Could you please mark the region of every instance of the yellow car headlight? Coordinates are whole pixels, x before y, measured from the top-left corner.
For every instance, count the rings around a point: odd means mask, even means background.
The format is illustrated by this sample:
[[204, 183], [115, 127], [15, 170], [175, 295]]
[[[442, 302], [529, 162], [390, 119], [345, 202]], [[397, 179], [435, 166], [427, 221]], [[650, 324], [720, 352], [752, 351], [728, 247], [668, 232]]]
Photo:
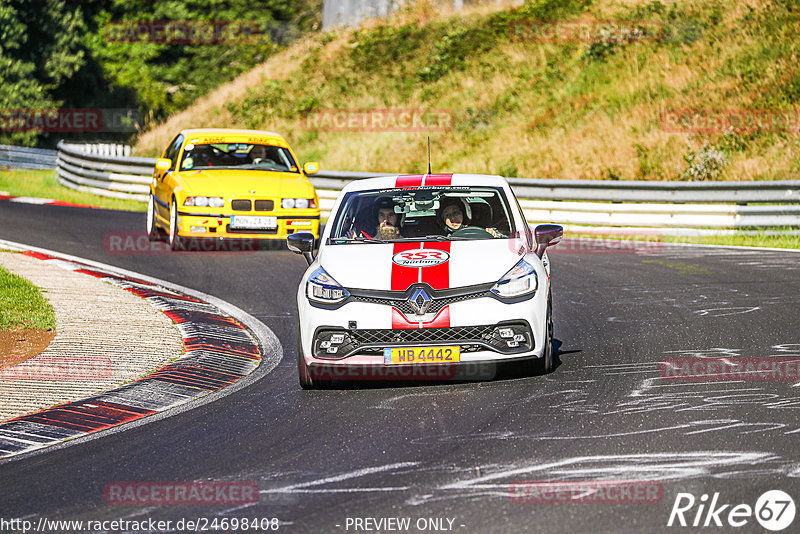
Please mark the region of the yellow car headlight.
[[284, 209], [308, 209], [309, 207], [313, 208], [317, 207], [313, 199], [303, 198], [284, 198], [281, 202], [281, 207]]
[[184, 206], [207, 207], [224, 207], [225, 202], [222, 197], [191, 196], [190, 196], [185, 199], [183, 204]]

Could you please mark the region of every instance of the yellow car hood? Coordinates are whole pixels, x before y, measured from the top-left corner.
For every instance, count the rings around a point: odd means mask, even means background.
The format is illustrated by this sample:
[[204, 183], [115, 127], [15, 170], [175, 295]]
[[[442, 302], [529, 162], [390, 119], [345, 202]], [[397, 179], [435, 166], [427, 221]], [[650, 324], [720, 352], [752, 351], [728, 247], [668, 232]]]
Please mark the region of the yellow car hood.
[[182, 186], [184, 195], [220, 196], [224, 197], [235, 196], [239, 197], [260, 196], [293, 197], [300, 196], [313, 199], [313, 187], [303, 175], [295, 173], [252, 170], [217, 169], [199, 169], [182, 171], [176, 174], [176, 178]]

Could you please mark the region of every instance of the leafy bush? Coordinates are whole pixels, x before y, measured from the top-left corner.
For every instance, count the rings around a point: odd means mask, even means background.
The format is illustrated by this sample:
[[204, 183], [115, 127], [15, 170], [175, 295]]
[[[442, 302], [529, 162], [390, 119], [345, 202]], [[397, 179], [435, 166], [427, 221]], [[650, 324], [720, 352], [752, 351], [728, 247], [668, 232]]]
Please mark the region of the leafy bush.
[[681, 173], [681, 179], [695, 181], [708, 181], [718, 179], [729, 162], [723, 151], [718, 146], [709, 146], [708, 141], [704, 140], [702, 146], [695, 148], [693, 140], [690, 136], [688, 143], [688, 152], [682, 156], [687, 166]]

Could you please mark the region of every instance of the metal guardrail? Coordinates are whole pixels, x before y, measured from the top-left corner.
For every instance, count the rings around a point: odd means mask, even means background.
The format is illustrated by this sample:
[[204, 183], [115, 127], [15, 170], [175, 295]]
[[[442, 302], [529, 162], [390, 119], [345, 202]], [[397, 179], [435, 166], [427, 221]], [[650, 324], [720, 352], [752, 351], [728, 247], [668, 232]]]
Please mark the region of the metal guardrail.
[[59, 182], [66, 187], [108, 197], [121, 198], [146, 201], [149, 193], [149, 187], [156, 159], [152, 158], [130, 157], [130, 147], [119, 145], [82, 145], [68, 144], [61, 141], [58, 145], [58, 155], [56, 163], [56, 171]]
[[[544, 221], [576, 226], [638, 227], [663, 229], [664, 234], [691, 229], [723, 229], [800, 227], [800, 181], [689, 182], [612, 181], [509, 178], [511, 184], [529, 221]], [[84, 145], [71, 145], [61, 142], [58, 146], [57, 170], [59, 181], [65, 186], [107, 196], [146, 200], [156, 159], [105, 154], [89, 153]], [[399, 174], [340, 171], [320, 171], [310, 178], [319, 193], [323, 216], [329, 212], [340, 190], [350, 181], [373, 177]]]
[[0, 167], [31, 169], [51, 169], [55, 168], [56, 162], [56, 151], [52, 150], [22, 147], [5, 145], [0, 145]]

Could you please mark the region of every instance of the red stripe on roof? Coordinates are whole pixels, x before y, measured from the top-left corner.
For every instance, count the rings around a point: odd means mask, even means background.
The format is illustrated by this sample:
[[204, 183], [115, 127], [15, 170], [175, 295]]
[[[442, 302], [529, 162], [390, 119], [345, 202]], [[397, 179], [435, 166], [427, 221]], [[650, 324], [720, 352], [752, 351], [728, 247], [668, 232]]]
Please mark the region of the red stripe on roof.
[[447, 186], [451, 185], [452, 178], [453, 174], [431, 174], [426, 177], [425, 181], [425, 185], [430, 186]]
[[423, 181], [424, 175], [405, 175], [397, 177], [395, 187], [416, 187], [421, 186]]

